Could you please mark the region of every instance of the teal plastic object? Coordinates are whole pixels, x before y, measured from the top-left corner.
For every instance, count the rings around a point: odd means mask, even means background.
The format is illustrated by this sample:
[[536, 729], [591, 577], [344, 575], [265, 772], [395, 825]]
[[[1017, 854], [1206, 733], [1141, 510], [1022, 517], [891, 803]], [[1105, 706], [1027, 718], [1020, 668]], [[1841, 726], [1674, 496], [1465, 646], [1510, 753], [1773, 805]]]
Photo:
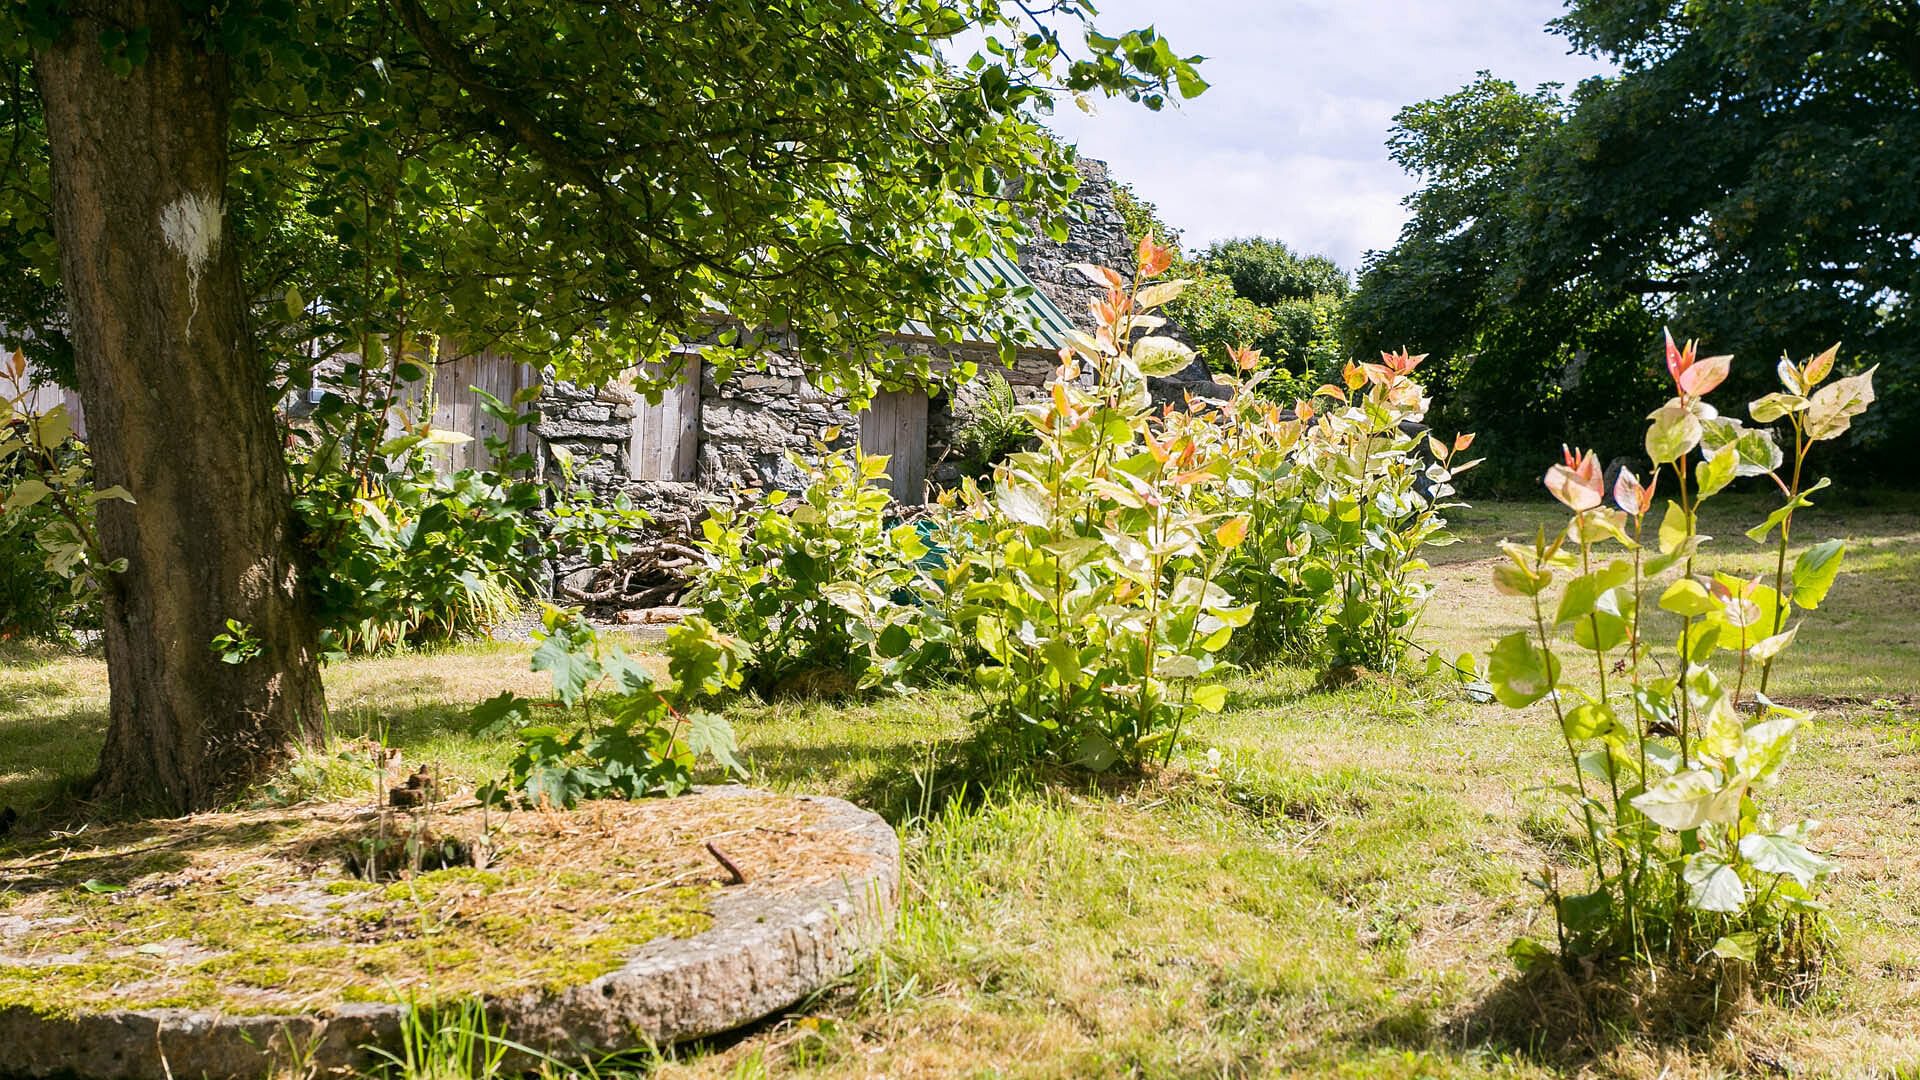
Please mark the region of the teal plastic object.
[[[930, 572], [935, 572], [945, 569], [949, 564], [949, 548], [936, 541], [937, 529], [931, 519], [923, 519], [911, 523], [916, 534], [928, 551], [913, 563], [919, 569]], [[903, 588], [894, 591], [889, 597], [894, 603], [920, 605], [924, 600], [911, 590]], [[901, 520], [896, 517], [890, 519], [888, 528], [897, 527]]]

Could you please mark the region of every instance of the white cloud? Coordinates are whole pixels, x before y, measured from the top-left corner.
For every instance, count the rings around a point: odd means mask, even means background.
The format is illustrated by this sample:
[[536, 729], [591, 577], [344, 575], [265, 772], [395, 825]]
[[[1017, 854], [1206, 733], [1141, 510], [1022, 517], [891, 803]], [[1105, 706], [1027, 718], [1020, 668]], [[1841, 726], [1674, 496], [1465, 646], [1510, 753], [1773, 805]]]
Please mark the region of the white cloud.
[[1053, 125], [1087, 155], [1104, 159], [1195, 246], [1237, 235], [1266, 234], [1356, 268], [1364, 251], [1391, 245], [1405, 216], [1399, 202], [1412, 185], [1388, 157], [1384, 145], [1394, 113], [1404, 105], [1451, 92], [1484, 68], [1527, 87], [1546, 81], [1570, 83], [1604, 69], [1590, 58], [1567, 55], [1565, 42], [1544, 27], [1562, 8], [1552, 0], [1482, 0], [1456, 3], [1409, 0], [1303, 0], [1270, 4], [1254, 0], [1192, 0], [1178, 8], [1145, 0], [1108, 0], [1097, 22], [1106, 32], [1154, 24], [1180, 53], [1209, 56], [1201, 71], [1213, 87], [1198, 99], [1156, 114], [1123, 102], [1100, 102], [1091, 117], [1064, 105]]
[[[1188, 247], [1200, 247], [1213, 240], [1246, 235], [1278, 236], [1301, 250], [1334, 253], [1356, 252], [1392, 243], [1403, 217], [1400, 187], [1362, 162], [1310, 152], [1270, 153], [1252, 150], [1203, 150], [1191, 157], [1140, 161], [1132, 168], [1118, 167], [1120, 178], [1160, 205], [1163, 219], [1181, 230]], [[1161, 192], [1172, 192], [1179, 205], [1160, 198]]]

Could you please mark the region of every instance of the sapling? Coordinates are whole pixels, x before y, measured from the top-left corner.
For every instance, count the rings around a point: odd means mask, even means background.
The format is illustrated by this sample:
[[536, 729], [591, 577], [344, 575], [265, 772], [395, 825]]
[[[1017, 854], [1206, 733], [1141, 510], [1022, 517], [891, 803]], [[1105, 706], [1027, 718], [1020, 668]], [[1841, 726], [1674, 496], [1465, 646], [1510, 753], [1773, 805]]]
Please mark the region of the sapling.
[[1146, 379], [1174, 374], [1192, 363], [1193, 350], [1156, 332], [1165, 322], [1153, 311], [1178, 295], [1185, 282], [1157, 280], [1171, 263], [1171, 251], [1149, 236], [1138, 250], [1139, 277], [1131, 283], [1109, 268], [1081, 267], [1105, 292], [1091, 307], [1099, 325], [1093, 333], [1074, 331], [1046, 398], [1022, 411], [1039, 445], [1011, 456], [996, 469], [991, 497], [975, 496], [966, 511], [970, 550], [999, 554], [957, 565], [945, 584], [965, 598], [954, 617], [970, 629], [983, 659], [973, 673], [981, 697], [980, 720], [1015, 759], [1052, 759], [1099, 770], [1166, 760], [1185, 722], [1195, 713], [1220, 709], [1226, 692], [1214, 678], [1227, 668], [1219, 654], [1253, 612], [1217, 583], [1226, 555], [1246, 537], [1245, 513], [1210, 509], [1196, 493], [1219, 484], [1225, 470], [1207, 457], [1195, 433], [1155, 415]]
[[44, 556], [47, 571], [67, 581], [76, 599], [95, 597], [106, 584], [107, 576], [125, 571], [126, 559], [108, 559], [94, 522], [99, 502], [114, 500], [132, 503], [134, 498], [123, 486], [96, 487], [84, 447], [74, 439], [74, 421], [63, 403], [42, 411], [36, 409], [24, 354], [18, 350], [0, 360], [0, 463], [18, 475], [10, 488], [0, 489], [0, 514], [21, 513], [43, 503], [53, 511], [53, 517], [34, 531], [34, 541]]
[[[1749, 413], [1755, 422], [1765, 424], [1786, 418], [1793, 442], [1792, 468], [1787, 479], [1779, 475], [1780, 459], [1766, 471], [1786, 498], [1785, 504], [1747, 534], [1762, 543], [1773, 528], [1778, 527], [1774, 584], [1776, 597], [1785, 597], [1786, 561], [1795, 511], [1811, 504], [1807, 496], [1829, 485], [1826, 477], [1803, 489], [1806, 458], [1816, 442], [1834, 440], [1848, 431], [1853, 417], [1861, 414], [1874, 400], [1872, 378], [1878, 366], [1820, 387], [1832, 371], [1839, 349], [1837, 344], [1797, 366], [1784, 354], [1775, 368], [1786, 392], [1773, 392], [1749, 404]], [[1839, 568], [1843, 547], [1840, 541], [1830, 541], [1807, 550], [1795, 564], [1793, 603], [1809, 610], [1816, 607]], [[1775, 603], [1770, 637], [1783, 634], [1789, 603]], [[1759, 692], [1766, 694], [1778, 647], [1763, 660]]]
[[[1705, 399], [1728, 375], [1731, 357], [1698, 357], [1696, 345], [1678, 346], [1668, 337], [1665, 360], [1676, 394], [1651, 416], [1644, 447], [1655, 468], [1644, 485], [1632, 470], [1622, 470], [1609, 489], [1593, 452], [1567, 449], [1543, 479], [1549, 492], [1572, 513], [1565, 529], [1551, 537], [1543, 529], [1532, 545], [1502, 544], [1507, 559], [1493, 573], [1497, 589], [1530, 601], [1532, 628], [1500, 639], [1489, 657], [1485, 675], [1501, 702], [1516, 709], [1548, 701], [1567, 751], [1573, 781], [1558, 787], [1576, 806], [1590, 891], [1568, 895], [1545, 877], [1564, 952], [1690, 963], [1703, 953], [1757, 964], [1807, 963], [1822, 921], [1815, 891], [1831, 866], [1809, 847], [1817, 822], [1778, 823], [1761, 801], [1787, 761], [1805, 714], [1766, 697], [1767, 674], [1798, 628], [1785, 627], [1788, 607], [1815, 608], [1831, 586], [1840, 559], [1838, 540], [1803, 552], [1788, 583], [1783, 536], [1773, 585], [1701, 570], [1700, 508], [1741, 476], [1771, 476], [1788, 502], [1748, 535], [1762, 541], [1826, 482], [1800, 489], [1810, 444], [1836, 436], [1872, 401], [1871, 370], [1810, 394], [1831, 369], [1832, 352], [1780, 370], [1790, 392], [1753, 403], [1757, 421], [1792, 416], [1795, 446], [1791, 479], [1779, 476], [1784, 456], [1766, 433], [1721, 416]], [[1592, 681], [1575, 680], [1563, 667], [1555, 646], [1563, 633], [1592, 664]], [[1644, 528], [1664, 476], [1673, 484], [1650, 549]], [[1677, 622], [1670, 647], [1642, 610], [1646, 596]], [[1742, 697], [1749, 669], [1760, 665], [1760, 689], [1749, 706]], [[1564, 577], [1550, 623], [1545, 596]], [[1717, 668], [1724, 663], [1738, 670], [1730, 683]], [[1696, 934], [1712, 945], [1696, 951]]]

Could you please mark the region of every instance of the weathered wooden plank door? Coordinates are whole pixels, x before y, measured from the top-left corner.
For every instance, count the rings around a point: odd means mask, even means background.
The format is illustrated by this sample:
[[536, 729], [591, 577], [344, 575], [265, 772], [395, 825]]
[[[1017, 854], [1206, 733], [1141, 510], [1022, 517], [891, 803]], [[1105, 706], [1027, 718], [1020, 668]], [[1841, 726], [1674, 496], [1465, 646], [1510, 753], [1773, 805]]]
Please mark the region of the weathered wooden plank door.
[[[510, 456], [530, 449], [532, 435], [527, 425], [513, 429], [484, 410], [472, 388], [483, 390], [510, 405], [515, 394], [539, 380], [532, 368], [505, 354], [487, 352], [445, 360], [435, 365], [431, 390], [433, 410], [430, 420], [433, 427], [469, 436], [471, 441], [446, 448], [439, 456], [439, 466], [446, 474], [469, 468], [489, 468], [496, 465], [486, 447], [486, 439], [508, 439]], [[418, 397], [409, 411], [417, 415]], [[416, 395], [426, 393], [425, 387], [415, 391]]]
[[920, 391], [902, 390], [877, 393], [868, 409], [861, 413], [859, 438], [863, 453], [888, 456], [889, 489], [895, 501], [907, 505], [919, 505], [925, 501], [927, 442], [928, 395]]
[[628, 454], [630, 479], [691, 482], [696, 476], [701, 406], [700, 383], [702, 373], [699, 356], [689, 356], [684, 359], [678, 382], [663, 392], [659, 404], [651, 404], [643, 397], [635, 402], [632, 432]]

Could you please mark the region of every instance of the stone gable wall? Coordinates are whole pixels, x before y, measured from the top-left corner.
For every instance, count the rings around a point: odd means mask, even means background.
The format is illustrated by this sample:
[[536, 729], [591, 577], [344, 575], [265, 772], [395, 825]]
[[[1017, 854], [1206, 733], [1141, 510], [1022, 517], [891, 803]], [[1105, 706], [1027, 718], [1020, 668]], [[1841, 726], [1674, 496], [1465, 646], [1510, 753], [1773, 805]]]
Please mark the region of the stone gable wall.
[[1092, 322], [1088, 305], [1104, 296], [1104, 289], [1070, 267], [1081, 262], [1110, 267], [1130, 278], [1135, 268], [1134, 247], [1127, 236], [1124, 221], [1116, 204], [1113, 187], [1105, 162], [1082, 158], [1078, 165], [1082, 183], [1073, 195], [1079, 212], [1069, 224], [1067, 240], [1058, 242], [1044, 236], [1034, 239], [1018, 253], [1018, 264], [1040, 290], [1073, 322], [1084, 329]]

